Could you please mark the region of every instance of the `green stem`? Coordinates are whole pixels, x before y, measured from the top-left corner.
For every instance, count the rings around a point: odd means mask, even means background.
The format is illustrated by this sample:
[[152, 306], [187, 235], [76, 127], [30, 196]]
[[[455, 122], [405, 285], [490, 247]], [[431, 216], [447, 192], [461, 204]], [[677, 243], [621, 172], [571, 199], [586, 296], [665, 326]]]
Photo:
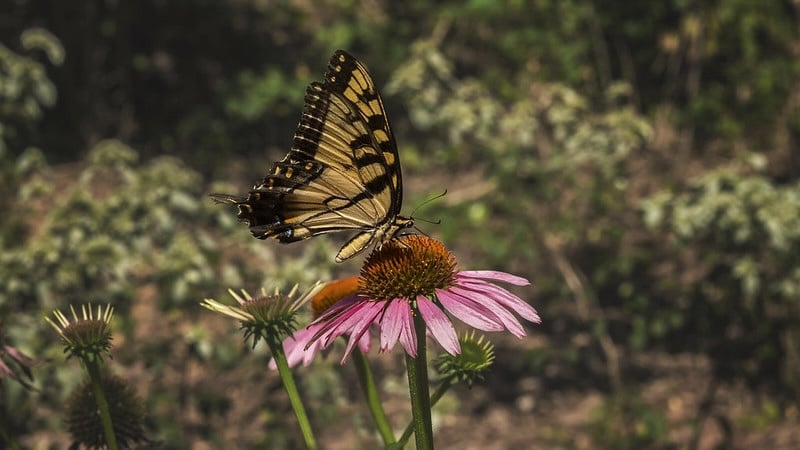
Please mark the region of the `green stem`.
[[276, 336], [268, 336], [266, 340], [269, 346], [276, 363], [277, 367], [279, 373], [293, 409], [298, 421], [306, 446], [310, 450], [317, 450], [317, 445], [308, 418], [290, 369], [288, 363], [281, 340]]
[[386, 447], [395, 442], [395, 437], [381, 404], [377, 388], [375, 384], [374, 379], [366, 357], [357, 347], [352, 354], [361, 387], [364, 394], [370, 411], [377, 428]]
[[406, 353], [406, 362], [411, 403], [416, 446], [416, 450], [433, 450], [433, 437], [431, 417], [431, 407], [429, 394], [426, 349], [426, 329], [424, 321], [418, 311], [414, 307], [413, 316], [417, 342], [417, 354], [415, 358]]
[[105, 437], [108, 450], [117, 450], [118, 446], [108, 403], [102, 384], [102, 376], [98, 360], [94, 358], [87, 358], [83, 360], [86, 366], [90, 378], [92, 391], [95, 398], [103, 427]]
[[[453, 384], [448, 378], [437, 389], [431, 397], [431, 408], [440, 400]], [[402, 435], [398, 441], [397, 449], [403, 449], [414, 431], [414, 422], [408, 424]]]

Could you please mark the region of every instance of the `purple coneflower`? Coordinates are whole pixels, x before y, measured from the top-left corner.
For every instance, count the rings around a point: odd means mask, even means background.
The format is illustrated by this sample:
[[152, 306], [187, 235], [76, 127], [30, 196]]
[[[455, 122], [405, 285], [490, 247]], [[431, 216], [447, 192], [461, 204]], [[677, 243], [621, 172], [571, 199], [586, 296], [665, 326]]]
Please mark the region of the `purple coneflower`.
[[520, 286], [529, 284], [528, 280], [511, 274], [495, 271], [456, 271], [456, 260], [441, 242], [424, 236], [409, 236], [385, 244], [371, 254], [363, 266], [359, 280], [359, 295], [350, 296], [338, 302], [310, 325], [317, 331], [309, 339], [306, 348], [325, 347], [340, 335], [349, 335], [349, 340], [342, 362], [348, 357], [357, 343], [361, 343], [374, 323], [379, 328], [381, 352], [389, 350], [399, 341], [407, 353], [413, 357], [417, 354], [417, 340], [413, 317], [418, 313], [425, 322], [426, 331], [449, 353], [455, 355], [461, 351], [454, 327], [446, 312], [472, 327], [484, 331], [508, 331], [519, 338], [525, 335], [525, 329], [511, 311], [532, 322], [539, 324], [541, 320], [535, 309], [517, 296], [492, 282], [500, 281]]

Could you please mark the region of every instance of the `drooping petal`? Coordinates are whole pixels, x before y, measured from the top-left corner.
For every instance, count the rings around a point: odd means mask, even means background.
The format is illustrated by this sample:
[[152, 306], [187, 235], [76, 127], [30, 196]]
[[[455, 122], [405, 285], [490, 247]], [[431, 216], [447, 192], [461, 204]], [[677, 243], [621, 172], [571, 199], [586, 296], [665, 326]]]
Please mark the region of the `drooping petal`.
[[[326, 348], [325, 339], [315, 337], [326, 324], [326, 323], [316, 321], [307, 327], [297, 331], [291, 336], [284, 340], [283, 345], [289, 367], [295, 367], [301, 363], [304, 366], [309, 366], [317, 354]], [[370, 333], [364, 332], [356, 339], [350, 338], [359, 348], [364, 353], [368, 353], [371, 346]], [[274, 358], [271, 359], [268, 365], [271, 370], [275, 370], [277, 367]], [[338, 332], [332, 339], [342, 334], [352, 334], [349, 332], [344, 332], [340, 334]], [[345, 352], [346, 355], [351, 352]]]
[[358, 346], [361, 352], [365, 354], [367, 354], [369, 351], [371, 347], [371, 337], [369, 332], [364, 334], [358, 342]]
[[520, 286], [525, 286], [531, 284], [527, 279], [514, 275], [499, 271], [483, 270], [474, 270], [472, 271], [461, 271], [457, 274], [461, 277], [480, 279], [489, 279], [501, 281]]
[[[302, 356], [302, 364], [305, 368], [310, 365], [317, 353], [324, 349], [322, 341], [317, 341], [312, 343], [307, 350], [303, 351]], [[303, 347], [298, 346], [297, 349], [301, 349]], [[290, 362], [290, 367], [294, 367], [291, 364]]]
[[399, 313], [395, 320], [401, 320], [401, 332], [399, 338], [400, 342], [407, 354], [413, 357], [417, 357], [417, 349], [416, 344], [417, 340], [410, 306], [403, 309], [398, 309]]
[[317, 342], [322, 342], [323, 347], [327, 347], [330, 342], [344, 333], [339, 325], [344, 319], [344, 317], [340, 316], [339, 317], [335, 317], [326, 322], [314, 322], [311, 324], [319, 324], [320, 327], [313, 336], [305, 348], [308, 348]]
[[541, 319], [537, 312], [533, 307], [523, 300], [509, 291], [497, 285], [479, 280], [470, 281], [464, 280], [456, 285], [458, 285], [476, 292], [480, 292], [506, 307], [514, 311], [525, 319], [535, 323], [541, 323]]
[[397, 299], [389, 302], [380, 324], [380, 351], [383, 352], [390, 350], [398, 341], [403, 325], [403, 313], [402, 309], [410, 309], [408, 304], [405, 300]]
[[439, 301], [445, 308], [449, 312], [461, 321], [474, 328], [486, 331], [500, 331], [504, 329], [502, 323], [497, 317], [484, 307], [470, 299], [445, 290], [437, 290], [436, 295]]
[[312, 337], [312, 341], [319, 340], [323, 341], [323, 346], [327, 347], [332, 340], [344, 334], [350, 334], [354, 325], [364, 319], [364, 314], [361, 312], [369, 308], [369, 301], [364, 299], [360, 299], [351, 303], [344, 308], [338, 308], [338, 304], [329, 310], [329, 312], [315, 320], [311, 325], [319, 323], [321, 326], [317, 333]]
[[358, 297], [349, 297], [337, 303], [326, 311], [326, 312], [312, 322], [309, 326], [319, 325], [319, 329], [311, 339], [313, 341], [318, 339], [336, 329], [337, 325], [343, 320], [352, 314], [352, 309], [365, 300]]
[[[321, 343], [314, 342], [309, 345], [311, 339], [317, 330], [309, 327], [297, 331], [285, 339], [282, 344], [287, 360], [289, 367], [294, 367], [302, 362], [304, 366], [309, 365], [316, 353], [322, 349]], [[268, 364], [269, 369], [275, 370], [277, 367], [274, 357], [272, 357]], [[305, 348], [308, 344], [308, 349]]]
[[499, 303], [485, 293], [473, 291], [456, 286], [451, 286], [450, 292], [472, 300], [484, 307], [497, 317], [499, 321], [503, 324], [503, 327], [517, 337], [521, 337], [525, 335], [525, 331], [518, 319]]
[[310, 341], [310, 338], [316, 333], [316, 329], [311, 329], [307, 328], [295, 332], [293, 336], [284, 340], [283, 344], [289, 367], [294, 367], [301, 363], [305, 366], [309, 365], [315, 353], [323, 347], [319, 341], [306, 348]]
[[427, 329], [433, 337], [446, 351], [452, 355], [460, 354], [461, 350], [455, 330], [450, 320], [442, 310], [427, 298], [423, 296], [417, 296], [417, 305], [421, 315], [425, 322]]
[[361, 320], [355, 321], [353, 325], [348, 332], [350, 336], [344, 355], [341, 361], [342, 365], [344, 363], [355, 347], [368, 332], [370, 328], [379, 316], [384, 307], [383, 302], [366, 302], [359, 315]]

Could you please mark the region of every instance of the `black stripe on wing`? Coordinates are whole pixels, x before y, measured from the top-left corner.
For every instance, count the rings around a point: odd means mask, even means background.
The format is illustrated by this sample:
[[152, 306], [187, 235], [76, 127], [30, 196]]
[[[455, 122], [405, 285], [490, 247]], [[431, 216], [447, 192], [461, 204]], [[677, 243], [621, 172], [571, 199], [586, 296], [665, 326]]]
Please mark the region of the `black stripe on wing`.
[[217, 194], [211, 195], [218, 201], [237, 204], [239, 218], [248, 224], [253, 235], [262, 239], [275, 238], [282, 242], [294, 242], [320, 234], [346, 230], [361, 231], [341, 249], [336, 259], [341, 261], [352, 256], [371, 244], [393, 238], [399, 229], [411, 226], [412, 220], [398, 217], [402, 202], [401, 174], [397, 149], [380, 96], [365, 66], [346, 52], [337, 51], [330, 60], [324, 82], [312, 82], [306, 91], [304, 108], [289, 152], [281, 161], [273, 163], [268, 173], [245, 197]]
[[402, 178], [397, 147], [382, 100], [366, 66], [351, 55], [342, 50], [337, 50], [330, 61], [325, 77], [325, 87], [331, 91], [339, 94], [352, 103], [370, 130], [372, 145], [376, 147], [376, 155], [381, 158], [386, 171], [387, 181], [391, 190], [392, 204], [389, 216], [393, 217], [399, 214], [402, 204]]

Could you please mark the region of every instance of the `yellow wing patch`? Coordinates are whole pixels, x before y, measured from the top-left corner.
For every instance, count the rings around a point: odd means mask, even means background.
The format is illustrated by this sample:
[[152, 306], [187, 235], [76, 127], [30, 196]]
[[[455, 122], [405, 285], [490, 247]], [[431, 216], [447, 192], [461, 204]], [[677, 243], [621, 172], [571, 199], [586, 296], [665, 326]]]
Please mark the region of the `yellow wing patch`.
[[262, 239], [274, 238], [284, 243], [300, 241], [316, 235], [349, 230], [359, 232], [337, 253], [336, 260], [340, 262], [358, 253], [373, 244], [379, 244], [393, 238], [400, 230], [414, 225], [412, 219], [399, 216], [402, 200], [402, 179], [398, 153], [381, 98], [365, 65], [341, 49], [332, 56], [323, 83], [315, 82], [306, 89], [305, 106], [289, 152], [282, 160], [274, 163], [267, 175], [245, 196], [211, 194], [216, 200], [237, 205], [239, 218], [248, 224], [254, 236]]

